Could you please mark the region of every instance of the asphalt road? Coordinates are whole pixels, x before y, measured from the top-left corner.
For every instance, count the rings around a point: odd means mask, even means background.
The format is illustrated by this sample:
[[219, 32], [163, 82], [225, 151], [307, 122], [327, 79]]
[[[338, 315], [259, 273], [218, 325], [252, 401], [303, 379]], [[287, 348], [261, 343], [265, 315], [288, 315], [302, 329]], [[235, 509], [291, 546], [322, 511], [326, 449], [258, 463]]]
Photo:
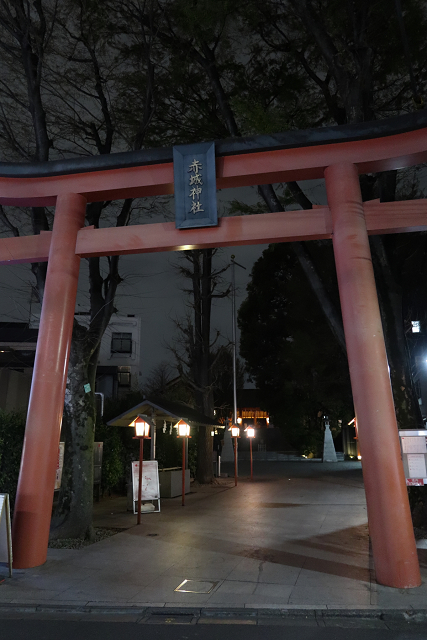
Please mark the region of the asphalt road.
[[[156, 624], [128, 622], [98, 621], [52, 620], [35, 619], [31, 617], [26, 619], [10, 619], [0, 618], [0, 639], [5, 640], [67, 640], [231, 640], [359, 640], [362, 634], [363, 640], [425, 640], [427, 636], [427, 624], [394, 623], [400, 628], [369, 628], [369, 625], [382, 624], [380, 620], [348, 620], [344, 622], [351, 626], [343, 627], [328, 626], [324, 627], [315, 626], [312, 621], [301, 620], [296, 627], [295, 622], [288, 624], [273, 624], [268, 622], [264, 625], [239, 624], [221, 622], [200, 624], [182, 623], [164, 623]], [[331, 624], [340, 624], [338, 620]]]

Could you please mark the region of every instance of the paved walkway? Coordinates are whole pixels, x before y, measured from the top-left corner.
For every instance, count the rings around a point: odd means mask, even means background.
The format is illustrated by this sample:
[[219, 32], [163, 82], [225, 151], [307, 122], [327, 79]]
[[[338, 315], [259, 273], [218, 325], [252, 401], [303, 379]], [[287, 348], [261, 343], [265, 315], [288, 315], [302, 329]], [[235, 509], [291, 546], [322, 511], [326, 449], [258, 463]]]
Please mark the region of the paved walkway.
[[[366, 508], [360, 464], [351, 462], [333, 464], [280, 462], [259, 462], [253, 483], [246, 477], [241, 478], [236, 488], [232, 479], [221, 479], [217, 486], [201, 488], [186, 497], [186, 507], [181, 507], [181, 499], [163, 500], [161, 513], [143, 514], [140, 527], [135, 524], [136, 517], [126, 512], [124, 498], [105, 499], [95, 507], [95, 525], [123, 528], [123, 532], [80, 550], [49, 550], [46, 564], [38, 568], [14, 571], [14, 577], [0, 584], [0, 603], [67, 605], [71, 607], [90, 606], [263, 608], [278, 609], [427, 609], [427, 582], [417, 589], [399, 590], [383, 587], [376, 584], [370, 561]], [[423, 580], [427, 579], [427, 550], [419, 549]], [[184, 580], [188, 580], [183, 593], [175, 590]], [[241, 475], [248, 474], [247, 463], [241, 463]], [[0, 575], [7, 575], [6, 567], [0, 565]]]

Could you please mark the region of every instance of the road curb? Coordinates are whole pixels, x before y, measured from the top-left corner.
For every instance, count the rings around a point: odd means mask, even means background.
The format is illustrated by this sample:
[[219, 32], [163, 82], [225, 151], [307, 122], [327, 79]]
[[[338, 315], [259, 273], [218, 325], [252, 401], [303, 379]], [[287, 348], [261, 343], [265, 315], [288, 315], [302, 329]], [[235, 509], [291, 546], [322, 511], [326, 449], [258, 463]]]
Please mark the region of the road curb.
[[146, 623], [158, 623], [181, 624], [184, 620], [196, 625], [200, 619], [205, 625], [208, 621], [213, 624], [230, 622], [246, 624], [248, 620], [253, 624], [266, 624], [270, 618], [276, 625], [282, 620], [287, 624], [304, 620], [310, 620], [323, 626], [330, 621], [348, 623], [359, 620], [372, 621], [377, 620], [385, 624], [390, 623], [418, 624], [427, 623], [427, 609], [400, 609], [396, 610], [364, 609], [336, 609], [312, 608], [308, 609], [278, 608], [241, 608], [167, 607], [113, 606], [82, 605], [78, 606], [55, 604], [0, 603], [0, 617], [34, 618], [40, 615], [47, 620], [50, 616], [54, 619], [71, 616], [89, 621], [93, 617], [119, 620], [126, 617], [127, 621]]

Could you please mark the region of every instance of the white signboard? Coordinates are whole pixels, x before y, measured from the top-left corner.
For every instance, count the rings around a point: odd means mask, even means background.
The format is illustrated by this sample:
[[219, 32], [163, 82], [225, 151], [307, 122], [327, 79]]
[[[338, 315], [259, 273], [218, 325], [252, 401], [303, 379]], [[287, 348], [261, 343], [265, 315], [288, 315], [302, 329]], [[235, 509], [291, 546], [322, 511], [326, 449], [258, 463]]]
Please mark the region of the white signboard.
[[[144, 501], [149, 501], [156, 500], [158, 503], [158, 511], [160, 511], [160, 492], [158, 468], [158, 460], [142, 461], [142, 477], [141, 500]], [[133, 501], [134, 507], [134, 513], [136, 513], [136, 503], [138, 499], [139, 471], [139, 461], [133, 461], [132, 464]]]
[[65, 443], [64, 442], [60, 442], [59, 444], [58, 457], [56, 473], [55, 485], [54, 489], [59, 491], [61, 484], [62, 474], [63, 470], [64, 454]]
[[425, 455], [421, 453], [412, 453], [407, 455], [408, 462], [409, 478], [423, 478], [427, 476], [426, 466]]
[[426, 436], [420, 436], [416, 437], [412, 436], [411, 437], [405, 436], [401, 436], [402, 449], [403, 453], [412, 454], [419, 453], [419, 454], [427, 452], [426, 440]]
[[402, 452], [402, 460], [407, 486], [427, 486], [427, 429], [420, 429], [418, 430], [399, 430]]
[[9, 570], [9, 576], [12, 577], [12, 550], [11, 527], [9, 500], [8, 494], [0, 494], [0, 562], [8, 564]]

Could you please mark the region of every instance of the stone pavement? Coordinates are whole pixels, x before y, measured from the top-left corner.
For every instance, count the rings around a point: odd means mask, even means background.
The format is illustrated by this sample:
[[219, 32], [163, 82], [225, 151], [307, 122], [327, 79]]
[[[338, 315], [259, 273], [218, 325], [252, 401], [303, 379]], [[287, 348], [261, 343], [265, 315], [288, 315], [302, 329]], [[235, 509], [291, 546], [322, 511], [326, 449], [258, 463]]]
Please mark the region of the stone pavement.
[[[409, 590], [397, 590], [376, 584], [370, 557], [365, 498], [360, 463], [260, 462], [256, 464], [254, 482], [248, 479], [248, 463], [242, 462], [240, 466], [241, 477], [236, 488], [232, 478], [222, 479], [214, 486], [196, 488], [186, 499], [186, 507], [181, 507], [181, 498], [162, 500], [160, 513], [143, 514], [141, 526], [135, 526], [136, 516], [125, 511], [126, 505], [124, 498], [103, 499], [95, 508], [95, 525], [122, 528], [123, 532], [80, 550], [49, 550], [46, 565], [32, 569], [17, 570], [0, 585], [0, 612], [20, 605], [68, 608], [89, 607], [118, 607], [122, 612], [129, 607], [171, 608], [215, 609], [340, 610], [381, 611], [393, 609], [411, 611], [427, 609], [427, 549], [419, 549], [423, 586]], [[0, 575], [7, 576], [6, 566], [0, 564]], [[177, 592], [184, 579], [188, 582]]]

